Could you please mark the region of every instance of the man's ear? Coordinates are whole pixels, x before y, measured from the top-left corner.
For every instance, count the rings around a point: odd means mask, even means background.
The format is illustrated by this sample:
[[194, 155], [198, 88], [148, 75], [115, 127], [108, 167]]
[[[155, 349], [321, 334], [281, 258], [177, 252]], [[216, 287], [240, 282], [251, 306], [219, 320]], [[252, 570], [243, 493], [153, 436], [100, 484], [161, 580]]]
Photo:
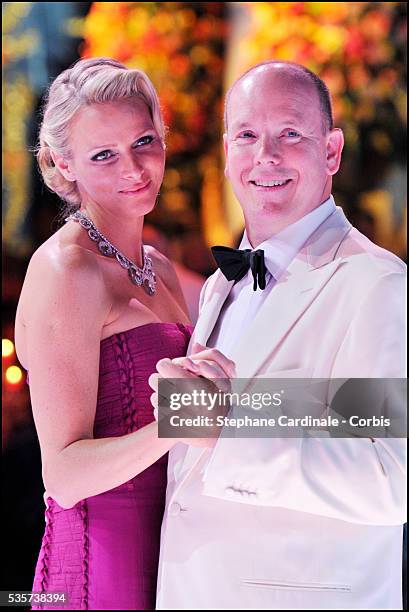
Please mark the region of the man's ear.
[[228, 177], [228, 142], [227, 133], [224, 133], [223, 136], [223, 143], [225, 155], [225, 163], [224, 174], [227, 179]]
[[74, 182], [76, 181], [76, 177], [72, 169], [70, 162], [58, 154], [53, 151], [50, 151], [51, 157], [55, 165], [67, 181]]
[[327, 170], [329, 175], [334, 175], [339, 169], [341, 161], [341, 156], [344, 144], [344, 138], [342, 130], [339, 128], [333, 128], [330, 132], [327, 138], [326, 152], [326, 156]]

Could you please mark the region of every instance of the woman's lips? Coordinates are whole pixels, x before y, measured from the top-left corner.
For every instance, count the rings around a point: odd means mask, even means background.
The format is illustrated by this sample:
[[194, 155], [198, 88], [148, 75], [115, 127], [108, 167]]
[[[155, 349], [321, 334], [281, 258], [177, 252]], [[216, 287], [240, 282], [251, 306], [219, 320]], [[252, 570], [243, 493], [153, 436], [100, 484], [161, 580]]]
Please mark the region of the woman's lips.
[[122, 190], [119, 192], [125, 195], [133, 195], [140, 194], [145, 191], [147, 190], [151, 183], [151, 181], [148, 181], [148, 182], [141, 186], [126, 190]]

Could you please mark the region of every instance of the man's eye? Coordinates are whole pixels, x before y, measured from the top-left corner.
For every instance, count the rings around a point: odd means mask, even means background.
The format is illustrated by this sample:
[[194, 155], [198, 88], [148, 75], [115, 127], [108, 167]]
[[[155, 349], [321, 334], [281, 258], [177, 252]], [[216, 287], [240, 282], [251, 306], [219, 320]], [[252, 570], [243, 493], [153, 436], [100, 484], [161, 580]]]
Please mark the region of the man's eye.
[[254, 137], [254, 135], [253, 133], [249, 131], [247, 131], [240, 133], [238, 136], [238, 138], [250, 138]]
[[285, 136], [288, 136], [293, 138], [296, 137], [300, 137], [300, 135], [297, 131], [293, 130], [287, 130], [284, 132]]
[[111, 151], [107, 150], [106, 150], [99, 153], [92, 157], [92, 160], [95, 161], [104, 161], [111, 158], [113, 154], [112, 153]]
[[138, 139], [134, 146], [135, 147], [137, 147], [149, 144], [154, 140], [154, 137], [151, 135], [147, 135]]

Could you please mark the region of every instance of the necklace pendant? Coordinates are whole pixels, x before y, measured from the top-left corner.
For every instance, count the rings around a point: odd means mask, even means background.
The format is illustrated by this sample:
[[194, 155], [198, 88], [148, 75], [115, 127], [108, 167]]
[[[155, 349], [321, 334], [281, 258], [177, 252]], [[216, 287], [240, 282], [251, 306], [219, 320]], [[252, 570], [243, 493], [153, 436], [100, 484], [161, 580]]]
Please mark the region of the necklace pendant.
[[147, 279], [144, 280], [143, 286], [148, 295], [152, 296], [155, 292], [156, 286], [151, 284], [151, 282]]
[[142, 278], [142, 274], [140, 270], [132, 266], [130, 266], [128, 270], [128, 274], [132, 282], [136, 285], [141, 286], [142, 284], [143, 279]]
[[156, 277], [153, 271], [150, 271], [149, 275], [148, 273], [147, 284], [150, 292], [150, 295], [153, 295], [155, 293], [156, 289]]
[[146, 272], [131, 266], [128, 270], [128, 274], [132, 283], [138, 286], [142, 286], [145, 291], [151, 296], [155, 293], [156, 289], [156, 279], [155, 275], [152, 271]]

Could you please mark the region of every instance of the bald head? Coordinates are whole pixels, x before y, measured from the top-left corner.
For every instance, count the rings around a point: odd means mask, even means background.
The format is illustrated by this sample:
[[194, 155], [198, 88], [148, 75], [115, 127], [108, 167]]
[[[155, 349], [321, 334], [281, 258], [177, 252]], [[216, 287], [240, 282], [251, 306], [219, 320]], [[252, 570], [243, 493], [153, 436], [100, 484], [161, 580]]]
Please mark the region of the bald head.
[[239, 84], [243, 84], [247, 78], [258, 73], [265, 78], [278, 79], [283, 83], [290, 82], [299, 86], [315, 90], [317, 102], [319, 106], [322, 118], [322, 130], [324, 134], [333, 129], [334, 125], [331, 99], [329, 91], [325, 83], [314, 73], [302, 65], [291, 62], [271, 60], [253, 66], [237, 79], [228, 91], [225, 98], [224, 119], [226, 133], [228, 129], [228, 120], [229, 102], [232, 94], [236, 89]]

